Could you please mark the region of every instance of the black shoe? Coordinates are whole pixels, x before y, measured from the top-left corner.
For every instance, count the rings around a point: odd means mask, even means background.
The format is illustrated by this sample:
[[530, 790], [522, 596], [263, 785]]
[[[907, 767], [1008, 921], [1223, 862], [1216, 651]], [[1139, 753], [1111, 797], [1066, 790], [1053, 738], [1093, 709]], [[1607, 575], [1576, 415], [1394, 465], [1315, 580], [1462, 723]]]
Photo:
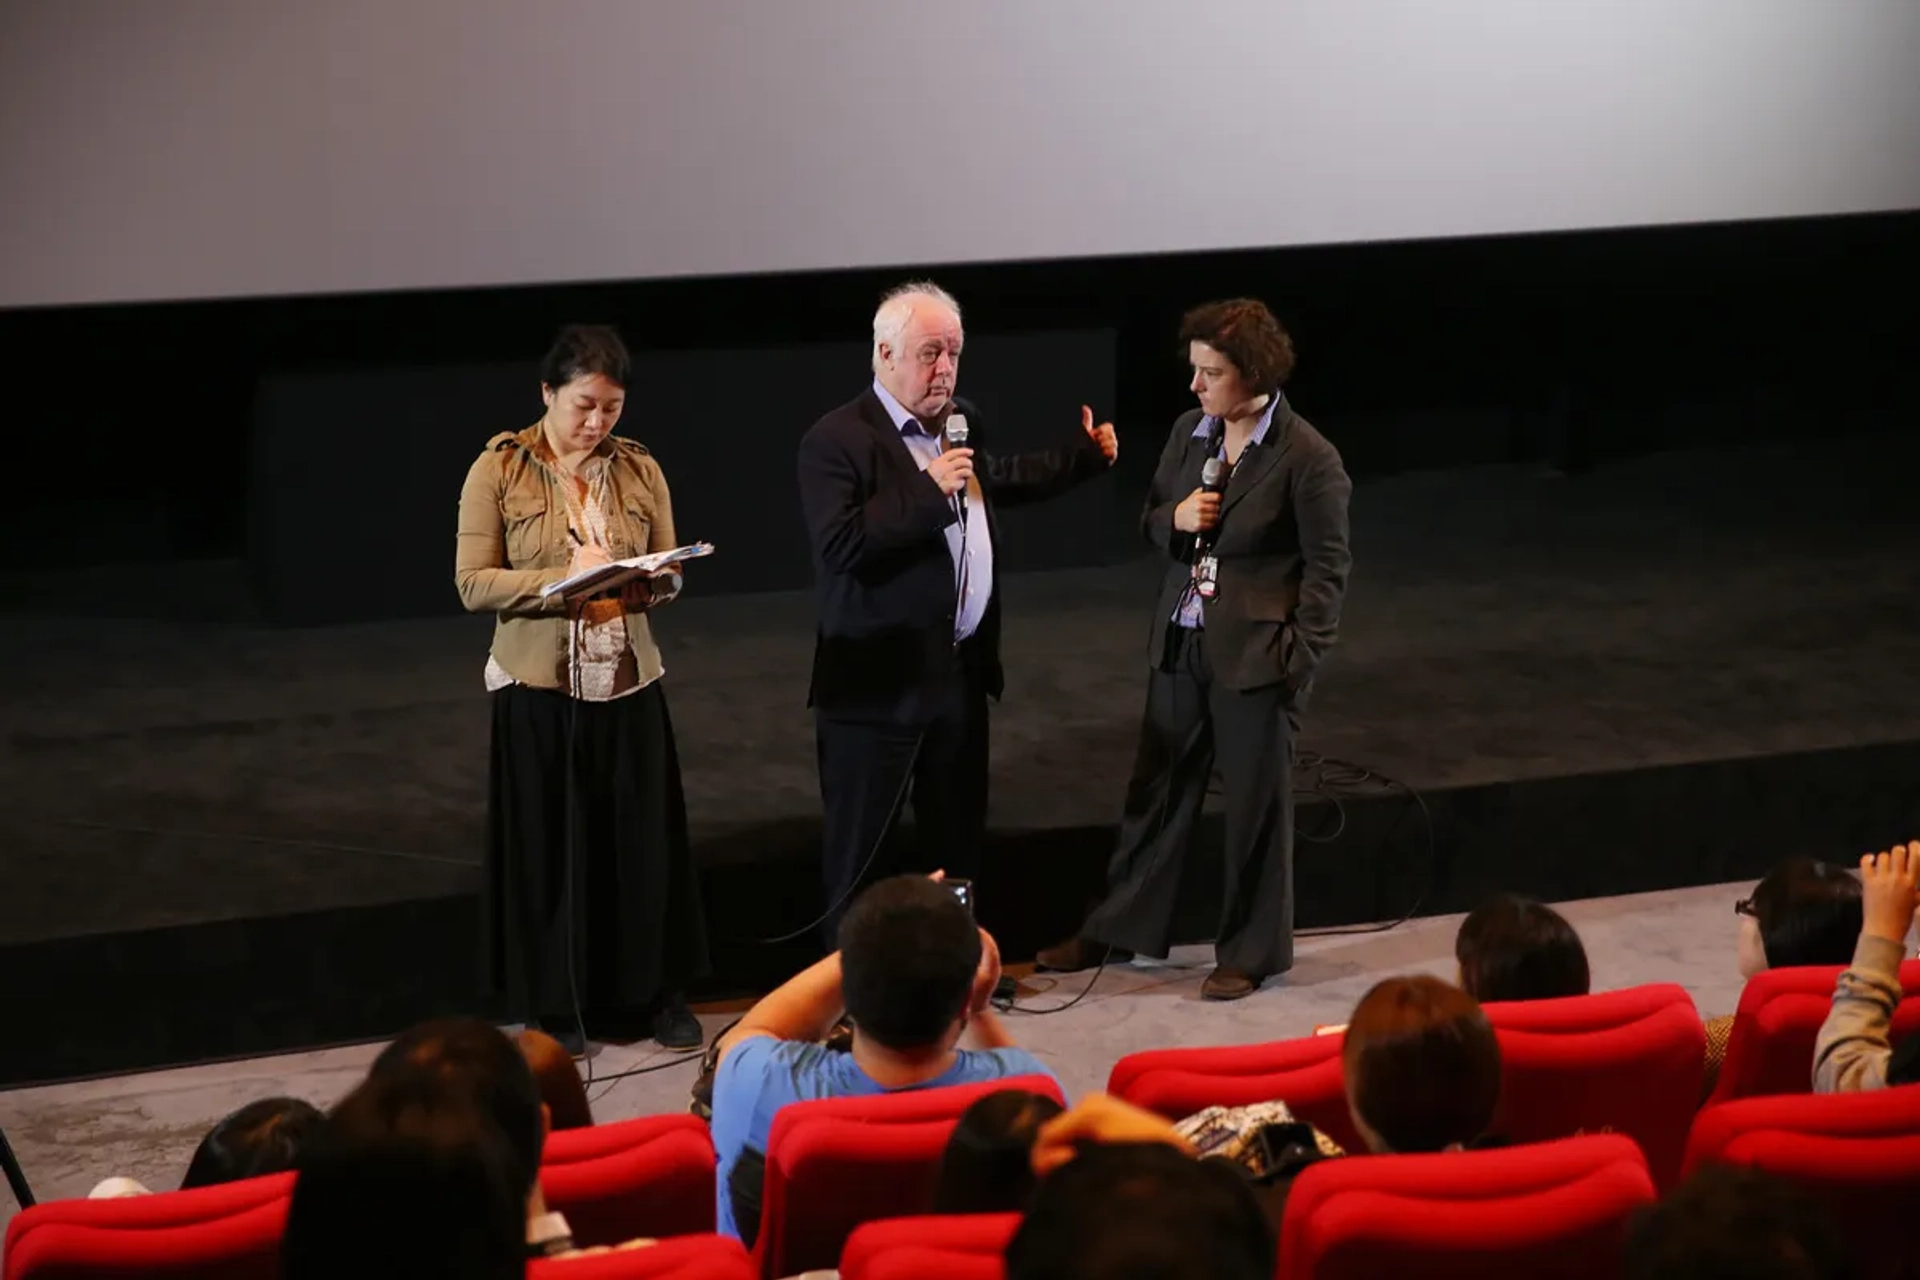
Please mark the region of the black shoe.
[[1124, 964], [1132, 960], [1134, 953], [1127, 949], [1113, 946], [1088, 938], [1077, 936], [1064, 942], [1042, 950], [1036, 955], [1036, 965], [1039, 969], [1056, 972], [1075, 972], [1097, 967], [1103, 963], [1110, 965]]
[[675, 1050], [697, 1050], [703, 1046], [705, 1039], [703, 1030], [699, 1022], [679, 996], [668, 996], [652, 1016], [652, 1037], [663, 1048]]
[[577, 1059], [586, 1057], [587, 1048], [586, 1039], [577, 1019], [571, 1014], [537, 1018], [536, 1023], [537, 1029], [551, 1037], [571, 1056]]

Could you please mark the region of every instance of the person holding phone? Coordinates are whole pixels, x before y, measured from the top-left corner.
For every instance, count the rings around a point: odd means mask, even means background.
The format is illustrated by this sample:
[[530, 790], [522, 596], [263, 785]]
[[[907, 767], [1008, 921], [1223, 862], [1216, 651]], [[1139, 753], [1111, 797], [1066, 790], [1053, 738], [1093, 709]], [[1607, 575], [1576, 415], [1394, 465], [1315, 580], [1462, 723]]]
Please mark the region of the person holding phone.
[[698, 1048], [702, 1031], [683, 1001], [687, 984], [708, 973], [708, 939], [688, 838], [680, 770], [649, 613], [678, 594], [680, 574], [670, 570], [585, 599], [541, 592], [583, 570], [676, 546], [670, 494], [661, 467], [642, 444], [612, 434], [625, 405], [630, 356], [612, 329], [576, 325], [563, 328], [540, 368], [545, 412], [530, 428], [494, 436], [469, 472], [461, 494], [455, 579], [464, 606], [497, 618], [484, 681], [493, 698], [485, 908], [488, 987], [505, 996], [510, 1011], [581, 1054], [588, 1031], [621, 1039], [640, 1031], [673, 1048]]

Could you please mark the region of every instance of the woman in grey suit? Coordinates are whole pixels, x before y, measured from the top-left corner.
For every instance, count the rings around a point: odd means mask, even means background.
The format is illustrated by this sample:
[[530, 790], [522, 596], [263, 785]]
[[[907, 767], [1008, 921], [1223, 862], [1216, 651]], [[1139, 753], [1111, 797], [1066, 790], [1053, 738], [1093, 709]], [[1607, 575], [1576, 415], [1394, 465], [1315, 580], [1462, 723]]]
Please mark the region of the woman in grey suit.
[[1290, 406], [1280, 390], [1295, 362], [1291, 340], [1264, 303], [1240, 299], [1205, 304], [1187, 314], [1182, 325], [1199, 406], [1175, 420], [1141, 517], [1147, 539], [1168, 557], [1150, 628], [1148, 693], [1138, 747], [1105, 896], [1074, 938], [1039, 953], [1040, 967], [1063, 972], [1167, 951], [1181, 863], [1195, 831], [1217, 757], [1225, 785], [1225, 894], [1216, 940], [1216, 967], [1202, 986], [1206, 999], [1240, 999], [1292, 965], [1292, 765], [1299, 715], [1316, 669], [1335, 642], [1349, 569], [1348, 512], [1351, 485], [1337, 450]]

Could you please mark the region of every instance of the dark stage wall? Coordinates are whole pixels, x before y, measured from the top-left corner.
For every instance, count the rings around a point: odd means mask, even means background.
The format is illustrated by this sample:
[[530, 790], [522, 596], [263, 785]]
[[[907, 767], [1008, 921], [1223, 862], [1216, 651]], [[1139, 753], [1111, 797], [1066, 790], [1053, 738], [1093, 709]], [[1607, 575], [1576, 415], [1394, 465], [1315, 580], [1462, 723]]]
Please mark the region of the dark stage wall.
[[[458, 612], [453, 583], [455, 508], [462, 477], [493, 433], [522, 428], [541, 414], [536, 364], [517, 363], [274, 375], [264, 381], [253, 417], [247, 559], [256, 600], [270, 621], [311, 625]], [[692, 570], [705, 594], [807, 587], [811, 572], [795, 480], [795, 451], [801, 435], [821, 414], [857, 394], [871, 379], [867, 344], [843, 342], [755, 348], [639, 351], [619, 432], [647, 444], [666, 471], [681, 541], [712, 540], [718, 553]], [[1056, 446], [1079, 438], [1083, 402], [1110, 416], [1114, 401], [1114, 334], [1102, 330], [982, 335], [969, 339], [960, 389], [978, 407], [978, 444], [1000, 452]], [[1106, 477], [1053, 502], [1006, 512], [1002, 524], [1005, 570], [1111, 564], [1137, 553], [1136, 502]], [[1157, 456], [1160, 440], [1129, 439], [1129, 448]]]
[[[1660, 449], [1875, 427], [1909, 401], [1920, 317], [1905, 301], [1920, 291], [1920, 214], [1784, 222], [925, 269], [961, 296], [972, 341], [961, 389], [984, 398], [1015, 360], [990, 359], [985, 339], [1044, 342], [1060, 331], [1113, 333], [1113, 410], [1128, 443], [1115, 484], [1122, 507], [1138, 499], [1169, 418], [1190, 403], [1175, 335], [1181, 309], [1205, 298], [1247, 293], [1269, 299], [1297, 338], [1296, 404], [1338, 443], [1358, 476], [1488, 461], [1535, 460], [1571, 467]], [[419, 484], [421, 562], [443, 579], [458, 478], [489, 431], [532, 416], [526, 368], [564, 320], [612, 321], [665, 377], [639, 388], [628, 413], [642, 435], [659, 440], [676, 486], [688, 492], [687, 533], [739, 539], [700, 497], [718, 424], [749, 424], [779, 440], [862, 383], [864, 335], [875, 299], [900, 273], [851, 270], [757, 277], [0, 312], [0, 361], [19, 400], [13, 427], [31, 451], [83, 447], [101, 488], [86, 520], [73, 520], [68, 493], [22, 467], [9, 490], [0, 568], [240, 556], [263, 492], [248, 493], [255, 474], [277, 475], [284, 454], [252, 451], [256, 399], [277, 417], [294, 411], [336, 475], [356, 460], [369, 472], [395, 444], [373, 377], [383, 372], [429, 400], [406, 411], [446, 432], [405, 465]], [[476, 371], [477, 380], [444, 415], [430, 395], [448, 368]], [[1077, 405], [1077, 378], [1045, 369], [1035, 379]], [[313, 406], [288, 403], [295, 374], [333, 379], [303, 384]], [[367, 606], [406, 608], [417, 588], [395, 589]], [[684, 442], [662, 432], [679, 419], [703, 422]], [[286, 584], [266, 582], [267, 604], [286, 598]], [[996, 404], [1002, 422], [1037, 420]], [[417, 554], [382, 544], [379, 558]], [[339, 379], [369, 378], [357, 393]]]

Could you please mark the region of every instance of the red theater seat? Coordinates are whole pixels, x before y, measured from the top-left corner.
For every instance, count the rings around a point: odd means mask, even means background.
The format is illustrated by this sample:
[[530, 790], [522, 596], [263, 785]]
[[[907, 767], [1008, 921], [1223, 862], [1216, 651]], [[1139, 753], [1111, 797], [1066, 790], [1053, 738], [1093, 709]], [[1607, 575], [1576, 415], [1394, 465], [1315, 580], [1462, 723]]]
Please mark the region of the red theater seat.
[[1689, 995], [1676, 984], [1654, 984], [1593, 995], [1533, 1001], [1489, 1003], [1484, 1007], [1500, 1041], [1503, 1074], [1500, 1108], [1493, 1132], [1515, 1143], [1538, 1142], [1586, 1133], [1619, 1132], [1638, 1142], [1658, 1187], [1670, 1187], [1678, 1176], [1689, 1125], [1699, 1104], [1704, 1068], [1704, 1027]]
[[538, 1260], [528, 1265], [528, 1280], [751, 1280], [755, 1273], [745, 1247], [730, 1237], [707, 1234], [677, 1237], [652, 1246], [612, 1251], [587, 1257]]
[[[1811, 1093], [1814, 1047], [1819, 1029], [1827, 1017], [1837, 980], [1844, 966], [1807, 966], [1765, 970], [1748, 981], [1742, 991], [1724, 1059], [1709, 1106], [1753, 1096]], [[1911, 998], [1920, 994], [1920, 961], [1907, 961], [1899, 968], [1904, 997], [1893, 1019], [1893, 1035], [1897, 1038], [1920, 1030], [1920, 1002]]]
[[56, 1220], [32, 1224], [10, 1234], [4, 1271], [9, 1280], [140, 1280], [178, 1277], [199, 1280], [278, 1280], [279, 1249], [291, 1198], [281, 1197], [223, 1216], [170, 1225], [108, 1226]]
[[[290, 1172], [203, 1188], [104, 1200], [70, 1199], [44, 1202], [20, 1212], [8, 1222], [4, 1251], [4, 1280], [16, 1280], [26, 1259], [46, 1257], [40, 1245], [28, 1246], [27, 1237], [54, 1226], [79, 1229], [79, 1235], [59, 1233], [63, 1246], [80, 1244], [91, 1251], [96, 1232], [141, 1233], [232, 1221], [264, 1206], [278, 1205], [278, 1221], [283, 1221], [295, 1177]], [[192, 1237], [196, 1247], [242, 1241], [215, 1231]], [[244, 1269], [224, 1274], [260, 1274]], [[106, 1274], [61, 1271], [57, 1274]], [[272, 1241], [277, 1249], [277, 1227]], [[249, 1219], [248, 1229], [258, 1225]]]
[[1000, 1280], [1005, 1275], [1002, 1260], [1005, 1248], [1021, 1221], [1018, 1213], [982, 1215], [925, 1216], [871, 1222], [856, 1229], [849, 1237], [840, 1259], [841, 1280]]
[[1749, 1098], [1706, 1108], [1696, 1117], [1686, 1150], [1686, 1173], [1710, 1162], [1753, 1165], [1792, 1180], [1829, 1204], [1859, 1260], [1873, 1277], [1920, 1275], [1920, 1240], [1907, 1216], [1920, 1198], [1920, 1084], [1878, 1091], [1831, 1095], [1805, 1094]]
[[1046, 1076], [1025, 1076], [949, 1088], [911, 1091], [867, 1097], [826, 1099], [787, 1105], [775, 1115], [769, 1135], [761, 1221], [754, 1251], [760, 1273], [771, 1280], [809, 1270], [833, 1268], [852, 1230], [868, 1221], [923, 1213], [929, 1204], [936, 1165], [959, 1115], [977, 1098], [1006, 1088], [1041, 1093], [1065, 1102], [1058, 1085]]
[[715, 1154], [706, 1123], [688, 1114], [648, 1117], [552, 1133], [544, 1149], [540, 1180], [549, 1208], [565, 1216], [580, 1246], [612, 1245], [639, 1237], [659, 1238], [715, 1231]]
[[1106, 1092], [1170, 1119], [1179, 1119], [1210, 1106], [1241, 1106], [1282, 1100], [1296, 1116], [1320, 1129], [1349, 1152], [1365, 1149], [1352, 1124], [1345, 1097], [1340, 1056], [1343, 1036], [1327, 1035], [1245, 1046], [1153, 1050], [1122, 1057], [1111, 1071]]
[[1281, 1231], [1277, 1274], [1292, 1280], [1375, 1280], [1382, 1276], [1416, 1276], [1423, 1280], [1486, 1280], [1490, 1276], [1552, 1276], [1559, 1280], [1616, 1280], [1629, 1217], [1655, 1198], [1651, 1178], [1637, 1146], [1622, 1135], [1595, 1135], [1536, 1145], [1475, 1152], [1404, 1156], [1366, 1156], [1322, 1162], [1305, 1170], [1291, 1188]]

